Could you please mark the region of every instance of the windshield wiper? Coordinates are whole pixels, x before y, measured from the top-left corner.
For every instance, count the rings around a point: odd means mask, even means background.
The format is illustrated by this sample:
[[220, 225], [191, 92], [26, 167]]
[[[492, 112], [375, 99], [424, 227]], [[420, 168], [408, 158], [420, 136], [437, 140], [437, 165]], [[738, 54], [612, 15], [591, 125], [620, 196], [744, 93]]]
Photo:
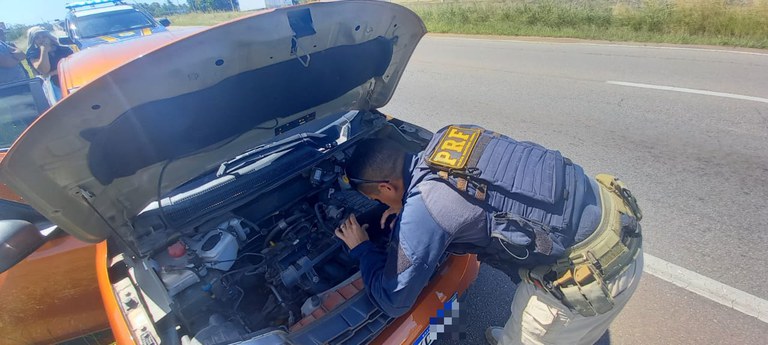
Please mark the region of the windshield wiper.
[[216, 174], [217, 178], [223, 176], [273, 154], [290, 150], [297, 146], [304, 144], [309, 144], [318, 149], [328, 149], [333, 148], [336, 144], [335, 138], [332, 138], [325, 134], [311, 133], [301, 133], [289, 137], [282, 140], [271, 143], [258, 146], [239, 155], [221, 164]]

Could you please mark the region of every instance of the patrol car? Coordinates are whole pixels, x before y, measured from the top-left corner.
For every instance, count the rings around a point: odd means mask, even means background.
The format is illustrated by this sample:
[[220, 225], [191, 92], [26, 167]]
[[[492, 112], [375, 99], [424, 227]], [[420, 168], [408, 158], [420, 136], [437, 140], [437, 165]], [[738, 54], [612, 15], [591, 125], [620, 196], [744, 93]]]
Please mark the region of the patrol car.
[[[333, 231], [351, 213], [369, 225], [370, 239], [386, 247], [391, 231], [378, 225], [386, 206], [355, 192], [344, 173], [344, 165], [360, 141], [373, 137], [394, 139], [411, 153], [422, 151], [433, 136], [431, 132], [378, 111], [389, 102], [411, 56], [427, 29], [417, 15], [407, 8], [388, 2], [354, 0], [316, 3], [261, 12], [216, 26], [187, 33], [174, 31], [120, 44], [104, 45], [76, 54], [60, 67], [64, 98], [38, 119], [15, 142], [0, 165], [0, 178], [42, 215], [79, 240], [96, 243], [95, 268], [102, 301], [117, 344], [392, 344], [423, 344], [431, 342], [430, 319], [441, 315], [447, 304], [461, 297], [478, 273], [479, 264], [474, 255], [445, 255], [411, 310], [396, 319], [385, 314], [367, 294], [356, 261]], [[19, 259], [36, 245], [34, 224], [0, 221], [0, 229], [7, 234], [0, 244], [0, 262]], [[87, 75], [91, 79], [82, 85], [75, 80]], [[448, 143], [446, 149], [458, 149], [459, 143]]]
[[61, 40], [62, 44], [74, 45], [81, 49], [101, 44], [110, 43], [147, 36], [160, 32], [167, 31], [166, 27], [170, 25], [170, 21], [166, 19], [155, 20], [151, 15], [139, 8], [119, 0], [91, 0], [66, 4], [68, 11], [64, 24], [64, 28], [69, 40]]

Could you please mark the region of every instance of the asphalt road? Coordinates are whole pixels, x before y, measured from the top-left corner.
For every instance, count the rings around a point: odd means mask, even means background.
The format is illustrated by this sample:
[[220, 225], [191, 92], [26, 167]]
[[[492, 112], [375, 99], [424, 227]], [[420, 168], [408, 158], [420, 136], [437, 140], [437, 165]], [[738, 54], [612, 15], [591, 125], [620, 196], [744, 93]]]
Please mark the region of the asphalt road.
[[[529, 140], [557, 149], [591, 173], [606, 172], [619, 176], [629, 184], [644, 210], [644, 252], [762, 299], [768, 299], [768, 255], [768, 98], [768, 54], [667, 47], [662, 48], [583, 43], [534, 42], [430, 36], [421, 41], [392, 100], [383, 111], [432, 130], [451, 123], [475, 123], [522, 140]], [[768, 324], [646, 274], [635, 297], [602, 342], [619, 344], [720, 343], [765, 343]], [[514, 288], [505, 276], [485, 267], [462, 307], [468, 328], [468, 343], [481, 343], [483, 329], [490, 324], [500, 325], [506, 320]]]

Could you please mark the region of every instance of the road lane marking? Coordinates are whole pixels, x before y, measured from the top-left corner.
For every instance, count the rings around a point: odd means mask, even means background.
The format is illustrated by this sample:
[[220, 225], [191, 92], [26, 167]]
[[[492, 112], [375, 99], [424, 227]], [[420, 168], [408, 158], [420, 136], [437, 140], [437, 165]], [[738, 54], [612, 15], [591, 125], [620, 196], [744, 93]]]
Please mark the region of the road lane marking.
[[768, 323], [768, 301], [715, 280], [645, 253], [644, 256], [644, 271], [649, 274], [723, 305], [743, 313], [757, 318], [761, 321]]
[[644, 48], [664, 50], [671, 50], [694, 51], [707, 52], [726, 53], [739, 54], [759, 56], [768, 56], [768, 53], [732, 50], [720, 49], [701, 48], [681, 47], [652, 46], [638, 45], [620, 44], [622, 43], [612, 44], [588, 43], [579, 43], [583, 45], [606, 47], [616, 47], [639, 48]]
[[704, 52], [727, 53], [748, 55], [761, 56], [768, 56], [768, 53], [734, 50], [707, 48], [681, 47], [671, 46], [638, 45], [619, 43], [594, 43], [573, 41], [571, 42], [557, 42], [513, 39], [495, 38], [469, 37], [442, 35], [427, 34], [429, 35], [426, 37], [442, 39], [469, 40], [495, 42], [506, 42], [515, 43], [538, 44], [561, 45], [577, 45], [603, 47], [636, 48], [641, 48], [665, 50], [697, 51]]
[[606, 81], [607, 84], [632, 87], [651, 89], [696, 94], [744, 100], [764, 103], [768, 103], [768, 99], [766, 98], [727, 93], [695, 89], [683, 88], [668, 86], [638, 83], [615, 81]]

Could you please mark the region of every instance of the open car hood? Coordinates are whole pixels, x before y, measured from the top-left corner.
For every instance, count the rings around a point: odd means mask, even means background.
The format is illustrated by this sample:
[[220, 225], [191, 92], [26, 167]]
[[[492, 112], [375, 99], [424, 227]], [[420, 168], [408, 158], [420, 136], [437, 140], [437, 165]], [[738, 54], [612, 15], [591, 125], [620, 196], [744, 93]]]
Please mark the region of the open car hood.
[[[132, 219], [157, 197], [246, 150], [272, 140], [277, 134], [311, 120], [331, 116], [347, 110], [380, 108], [390, 100], [407, 62], [426, 29], [417, 15], [402, 6], [379, 1], [344, 1], [318, 3], [263, 12], [216, 26], [154, 49], [81, 87], [41, 116], [17, 141], [0, 164], [0, 178], [47, 218], [81, 240], [95, 242], [105, 239], [113, 232], [130, 235]], [[161, 187], [158, 182], [162, 169], [169, 161], [177, 168], [163, 173]]]

